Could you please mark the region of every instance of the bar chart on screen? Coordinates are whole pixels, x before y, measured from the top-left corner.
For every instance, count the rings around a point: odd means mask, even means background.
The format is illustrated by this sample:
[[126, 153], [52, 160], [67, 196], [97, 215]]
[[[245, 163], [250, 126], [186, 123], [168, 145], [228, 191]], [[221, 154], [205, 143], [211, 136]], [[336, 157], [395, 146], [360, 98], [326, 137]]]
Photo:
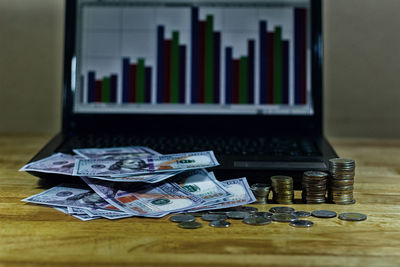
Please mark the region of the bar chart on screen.
[[74, 109], [79, 112], [97, 112], [161, 113], [272, 114], [312, 114], [311, 84], [310, 71], [311, 66], [309, 42], [310, 35], [309, 24], [309, 7], [306, 0], [296, 2], [286, 1], [231, 2], [223, 1], [193, 3], [180, 1], [168, 2], [146, 2], [128, 1], [118, 2], [110, 1], [88, 2], [81, 7], [78, 39], [76, 95]]

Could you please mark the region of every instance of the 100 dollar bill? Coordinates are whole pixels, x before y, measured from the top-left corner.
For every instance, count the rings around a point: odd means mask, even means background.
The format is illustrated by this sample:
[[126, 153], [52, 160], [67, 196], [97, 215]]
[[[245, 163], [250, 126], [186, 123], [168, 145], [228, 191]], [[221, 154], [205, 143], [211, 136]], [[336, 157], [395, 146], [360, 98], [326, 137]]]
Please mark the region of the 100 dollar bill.
[[213, 151], [205, 151], [203, 152], [186, 153], [163, 155], [157, 155], [141, 158], [119, 159], [121, 160], [109, 159], [89, 159], [77, 160], [74, 168], [73, 175], [80, 176], [109, 176], [126, 174], [129, 175], [133, 175], [146, 174], [160, 172], [179, 171], [212, 167], [219, 165]]

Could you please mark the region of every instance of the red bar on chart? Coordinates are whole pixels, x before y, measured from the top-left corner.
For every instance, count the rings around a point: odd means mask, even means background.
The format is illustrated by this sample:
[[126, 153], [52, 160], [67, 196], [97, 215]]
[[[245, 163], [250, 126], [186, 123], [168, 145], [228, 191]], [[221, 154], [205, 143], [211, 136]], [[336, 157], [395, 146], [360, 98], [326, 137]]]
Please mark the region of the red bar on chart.
[[130, 76], [129, 83], [129, 102], [132, 103], [136, 102], [136, 92], [137, 88], [136, 88], [137, 70], [137, 65], [135, 64], [131, 64], [130, 67], [129, 72]]

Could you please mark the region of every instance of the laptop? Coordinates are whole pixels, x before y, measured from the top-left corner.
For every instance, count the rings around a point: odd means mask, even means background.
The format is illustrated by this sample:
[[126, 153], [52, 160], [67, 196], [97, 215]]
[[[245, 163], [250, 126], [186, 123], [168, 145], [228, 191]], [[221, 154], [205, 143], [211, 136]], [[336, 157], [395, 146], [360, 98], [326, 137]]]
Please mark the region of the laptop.
[[[269, 183], [270, 175], [288, 175], [294, 178], [295, 186], [299, 187], [303, 171], [311, 170], [328, 171], [328, 160], [338, 156], [323, 135], [322, 78], [323, 58], [321, 0], [216, 0], [157, 0], [149, 1], [127, 0], [66, 0], [63, 102], [62, 130], [30, 161], [35, 161], [57, 152], [72, 153], [73, 148], [126, 146], [135, 145], [146, 146], [164, 154], [213, 150], [221, 165], [213, 169], [220, 180], [246, 176], [250, 183], [258, 182]], [[31, 173], [42, 178], [56, 179], [61, 177], [49, 174]]]

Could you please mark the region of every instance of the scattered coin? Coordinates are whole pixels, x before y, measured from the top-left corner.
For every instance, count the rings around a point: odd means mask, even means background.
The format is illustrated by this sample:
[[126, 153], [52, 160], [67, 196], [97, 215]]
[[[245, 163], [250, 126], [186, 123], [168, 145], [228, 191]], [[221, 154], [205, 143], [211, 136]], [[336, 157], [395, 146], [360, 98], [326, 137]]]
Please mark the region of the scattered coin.
[[289, 223], [289, 225], [294, 227], [305, 228], [311, 227], [315, 224], [311, 221], [307, 220], [294, 220]]
[[186, 229], [192, 229], [201, 228], [202, 226], [202, 224], [198, 222], [194, 221], [190, 222], [182, 222], [177, 225], [180, 227]]
[[298, 217], [307, 217], [311, 216], [311, 213], [306, 211], [294, 211], [293, 214]]
[[365, 214], [357, 213], [342, 213], [339, 215], [339, 219], [347, 221], [362, 221], [367, 219], [367, 216]]
[[282, 213], [279, 213], [272, 215], [271, 218], [273, 221], [282, 222], [289, 222], [293, 221], [297, 219], [297, 216], [293, 215], [294, 214]]
[[354, 199], [350, 201], [341, 202], [337, 202], [336, 200], [335, 204], [344, 205], [348, 205], [357, 203], [356, 202], [356, 200]]
[[248, 217], [244, 219], [243, 218], [243, 222], [250, 225], [266, 225], [271, 223], [271, 219], [267, 218], [259, 217]]
[[169, 218], [170, 221], [175, 222], [179, 222], [177, 223], [184, 222], [188, 222], [195, 221], [195, 217], [191, 215], [174, 215]]
[[290, 207], [286, 207], [282, 206], [283, 207], [273, 207], [269, 209], [270, 212], [275, 213], [291, 213], [295, 211], [295, 209]]
[[225, 220], [217, 220], [215, 221], [211, 221], [209, 225], [213, 227], [220, 228], [226, 228], [231, 226], [231, 223]]
[[189, 212], [191, 213], [186, 213], [186, 215], [190, 215], [196, 217], [201, 217], [205, 214], [208, 214], [204, 212]]
[[250, 216], [251, 215], [247, 212], [241, 211], [230, 211], [226, 213], [227, 217], [233, 219], [243, 219]]
[[222, 220], [226, 220], [227, 218], [227, 216], [222, 214], [206, 214], [202, 216], [202, 219], [206, 221], [211, 221]]
[[241, 206], [234, 208], [234, 211], [240, 211], [247, 212], [251, 213], [258, 212], [258, 208], [254, 207], [246, 206]]
[[256, 212], [252, 214], [253, 216], [258, 217], [270, 218], [273, 214], [269, 212]]
[[322, 218], [333, 218], [337, 216], [337, 213], [333, 211], [327, 210], [316, 210], [312, 212], [311, 215], [315, 217]]

